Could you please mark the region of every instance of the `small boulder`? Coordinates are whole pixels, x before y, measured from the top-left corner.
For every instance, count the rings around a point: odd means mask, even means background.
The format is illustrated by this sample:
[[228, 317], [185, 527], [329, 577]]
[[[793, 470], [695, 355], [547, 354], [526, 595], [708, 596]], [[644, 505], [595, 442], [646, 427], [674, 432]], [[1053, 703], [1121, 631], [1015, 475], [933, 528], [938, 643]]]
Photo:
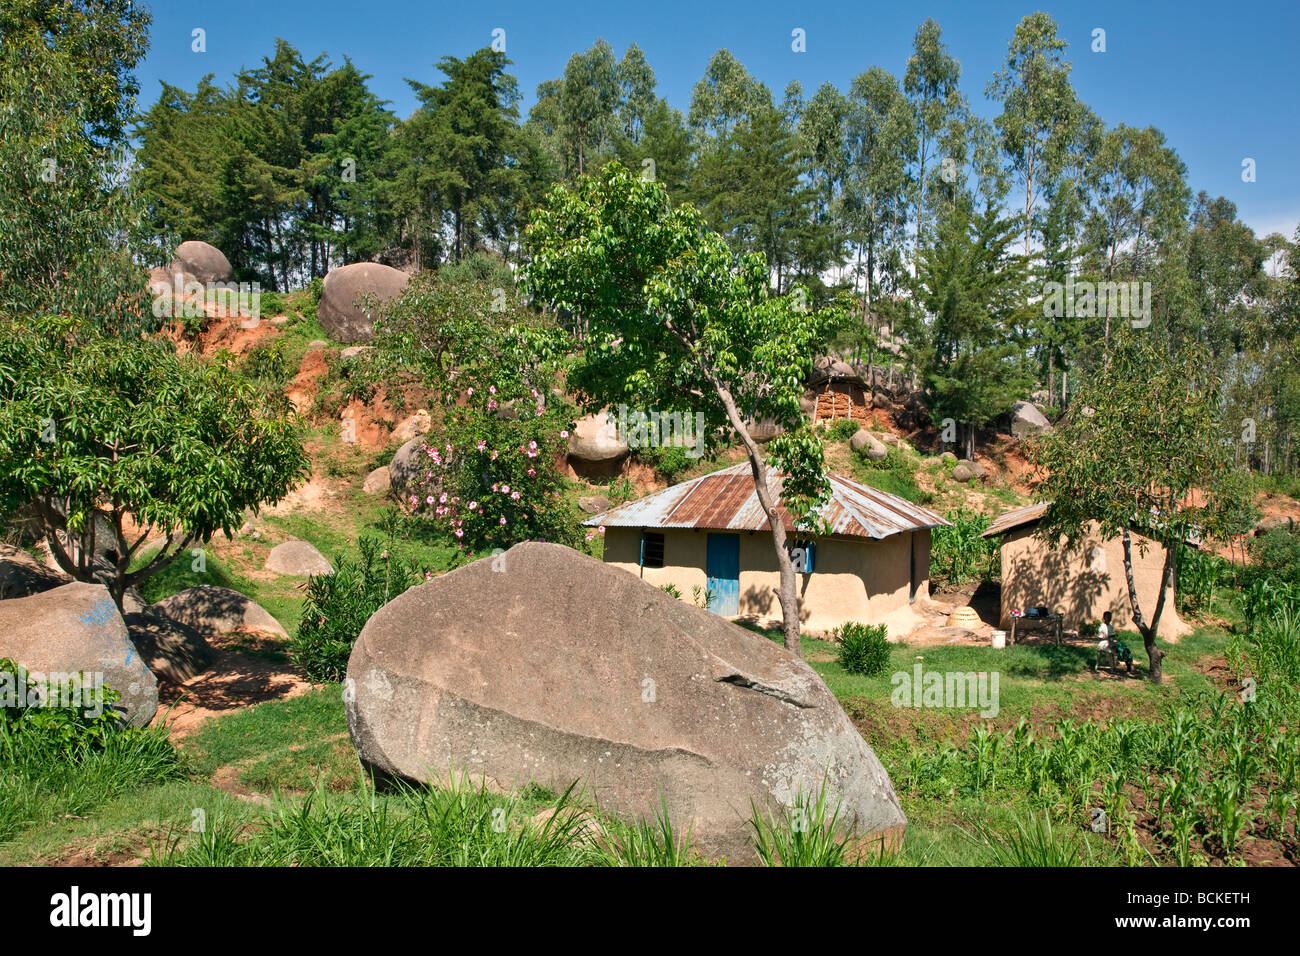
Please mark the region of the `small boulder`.
[[277, 316], [270, 319], [270, 322], [272, 326], [278, 329], [282, 329], [288, 326], [290, 319], [286, 316]]
[[332, 567], [316, 547], [309, 542], [297, 539], [293, 539], [273, 547], [268, 557], [264, 567], [280, 574], [302, 576], [333, 573]]
[[355, 359], [375, 351], [375, 346], [348, 346], [340, 351], [340, 357], [345, 360]]
[[940, 460], [946, 464], [955, 464], [958, 460], [957, 456], [952, 452], [948, 451], [944, 451], [939, 456]]
[[250, 598], [230, 589], [213, 585], [201, 585], [186, 589], [152, 605], [150, 609], [187, 626], [205, 637], [219, 636], [241, 628], [252, 628], [287, 639], [287, 632], [273, 616]]
[[318, 321], [336, 341], [347, 343], [368, 342], [373, 336], [373, 314], [365, 310], [357, 301], [364, 295], [373, 296], [374, 305], [402, 294], [409, 279], [407, 274], [391, 267], [373, 262], [359, 262], [333, 269], [324, 278], [318, 310]]
[[381, 466], [368, 474], [363, 483], [362, 489], [364, 493], [371, 495], [382, 495], [387, 493], [392, 485], [389, 466]]
[[208, 669], [214, 658], [213, 650], [204, 637], [192, 628], [161, 613], [146, 607], [137, 612], [128, 612], [124, 619], [133, 642], [150, 668], [158, 678], [178, 685]]
[[885, 445], [865, 430], [861, 429], [850, 438], [850, 448], [855, 452], [863, 455], [872, 461], [881, 461], [887, 457], [888, 451]]
[[308, 351], [318, 351], [327, 348], [330, 344], [325, 340], [317, 339], [309, 342], [307, 346]]
[[1012, 405], [1011, 414], [1011, 432], [1017, 439], [1024, 440], [1051, 431], [1052, 427], [1041, 411], [1031, 403], [1023, 401], [1018, 401]]
[[964, 483], [968, 482], [975, 476], [970, 468], [964, 464], [958, 464], [953, 470], [951, 475], [954, 480]]
[[181, 271], [191, 273], [200, 283], [221, 282], [230, 281], [233, 275], [231, 264], [223, 253], [214, 246], [202, 241], [190, 240], [181, 243], [176, 249], [173, 269], [179, 267]]
[[586, 496], [578, 499], [577, 503], [579, 508], [586, 513], [594, 515], [603, 513], [611, 509], [612, 503], [606, 496]]
[[602, 463], [621, 460], [629, 454], [629, 445], [619, 439], [616, 421], [608, 421], [603, 414], [586, 416], [578, 421], [568, 441], [568, 453], [570, 458], [589, 463]]
[[965, 459], [960, 459], [958, 464], [966, 467], [974, 478], [983, 479], [987, 476], [987, 470], [981, 465], [973, 460]]
[[393, 440], [404, 443], [414, 438], [427, 434], [432, 428], [432, 420], [428, 411], [421, 409], [398, 424], [394, 429], [390, 437]]
[[389, 466], [390, 484], [392, 489], [400, 494], [407, 494], [414, 490], [428, 472], [427, 461], [427, 454], [424, 449], [425, 443], [423, 437], [415, 437], [403, 444], [395, 454]]
[[73, 675], [80, 672], [92, 681], [99, 679], [122, 696], [117, 706], [131, 726], [145, 726], [154, 716], [158, 703], [157, 680], [129, 636], [128, 628], [103, 585], [74, 582], [31, 596], [0, 601], [0, 657], [14, 660], [34, 675]]

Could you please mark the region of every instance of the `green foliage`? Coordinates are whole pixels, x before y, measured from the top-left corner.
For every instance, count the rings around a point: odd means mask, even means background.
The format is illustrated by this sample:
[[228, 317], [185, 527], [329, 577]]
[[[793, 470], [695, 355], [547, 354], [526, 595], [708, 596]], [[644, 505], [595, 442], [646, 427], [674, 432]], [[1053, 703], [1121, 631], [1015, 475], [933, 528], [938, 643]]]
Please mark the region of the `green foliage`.
[[564, 479], [554, 464], [567, 452], [567, 428], [573, 427], [569, 408], [558, 399], [543, 407], [517, 402], [514, 417], [501, 416], [494, 385], [471, 398], [468, 404], [450, 409], [438, 445], [422, 445], [421, 468], [428, 468], [408, 496], [409, 505], [427, 517], [469, 556], [527, 540], [543, 540], [574, 545], [578, 534], [563, 496]]
[[889, 663], [891, 647], [887, 639], [888, 629], [883, 623], [874, 625], [848, 622], [831, 631], [831, 639], [839, 643], [838, 662], [850, 674], [875, 677], [885, 673]]
[[1285, 528], [1273, 528], [1250, 542], [1250, 553], [1253, 564], [1263, 573], [1283, 581], [1300, 582], [1300, 534]]
[[[34, 499], [59, 565], [80, 580], [92, 580], [96, 535], [108, 527], [117, 561], [109, 586], [116, 599], [194, 543], [207, 541], [218, 529], [229, 533], [242, 522], [244, 510], [280, 498], [310, 470], [297, 427], [269, 397], [224, 365], [176, 355], [164, 344], [150, 341], [105, 339], [58, 319], [0, 325], [0, 505], [6, 512]], [[125, 570], [150, 532], [169, 538], [147, 566]], [[123, 533], [122, 523], [128, 513], [147, 533], [130, 542]]]
[[0, 708], [0, 820], [0, 842], [6, 842], [25, 825], [70, 814], [80, 816], [122, 794], [146, 784], [174, 779], [182, 775], [181, 760], [162, 729], [129, 729], [109, 706], [120, 698], [113, 688], [88, 686], [83, 677], [58, 690], [47, 684], [27, 685], [28, 697], [18, 699], [20, 675], [25, 683], [25, 671], [12, 660], [0, 659], [0, 693], [12, 692], [16, 697]]
[[780, 866], [823, 867], [844, 865], [848, 860], [854, 842], [846, 821], [842, 817], [838, 799], [833, 805], [828, 801], [826, 781], [824, 779], [816, 796], [802, 791], [797, 795], [794, 806], [778, 811], [764, 810], [753, 803], [750, 822], [754, 832], [755, 846], [760, 862], [767, 867]]
[[358, 541], [358, 557], [341, 556], [335, 558], [333, 574], [310, 576], [299, 629], [289, 645], [291, 660], [314, 682], [343, 680], [352, 648], [363, 627], [372, 615], [391, 600], [426, 578], [427, 574], [411, 560], [400, 553], [394, 536], [390, 534], [386, 540], [368, 534]]
[[659, 477], [670, 485], [676, 483], [682, 474], [689, 470], [698, 459], [690, 456], [686, 448], [679, 446], [649, 446], [636, 449], [635, 453], [637, 458], [652, 466]]
[[831, 423], [827, 431], [827, 437], [833, 442], [846, 442], [862, 428], [861, 423], [853, 419], [841, 419]]
[[1050, 817], [1047, 813], [1031, 815], [1029, 822], [1017, 819], [1015, 829], [1011, 834], [1001, 835], [986, 825], [978, 828], [975, 841], [986, 849], [989, 865], [1001, 867], [1032, 868], [1076, 867], [1089, 865], [1092, 861], [1092, 846], [1076, 831], [1054, 831]]
[[998, 549], [996, 540], [981, 537], [990, 522], [987, 516], [967, 512], [964, 508], [947, 516], [952, 525], [933, 529], [931, 533], [931, 577], [939, 587], [959, 586], [973, 579], [984, 582], [992, 580]]
[[0, 163], [0, 186], [0, 316], [18, 317], [48, 313], [70, 316], [101, 329], [137, 334], [157, 326], [148, 306], [144, 273], [117, 240], [130, 232], [134, 216], [132, 196], [120, 186], [120, 172], [125, 162], [126, 130], [138, 88], [132, 71], [145, 53], [150, 15], [142, 5], [86, 0], [12, 0], [0, 9]]

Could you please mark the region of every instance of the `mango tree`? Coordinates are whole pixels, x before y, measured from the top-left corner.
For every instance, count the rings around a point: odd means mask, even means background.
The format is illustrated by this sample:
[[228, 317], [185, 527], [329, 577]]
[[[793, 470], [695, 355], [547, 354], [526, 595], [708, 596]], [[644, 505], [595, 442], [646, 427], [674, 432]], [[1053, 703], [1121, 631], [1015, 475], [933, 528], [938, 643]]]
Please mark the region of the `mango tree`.
[[[159, 571], [191, 547], [238, 526], [246, 509], [279, 499], [310, 470], [296, 424], [282, 415], [273, 399], [221, 364], [176, 355], [166, 343], [99, 337], [65, 319], [0, 320], [0, 506], [6, 515], [22, 507], [31, 508], [56, 563], [76, 580], [104, 582], [120, 610], [124, 592]], [[130, 569], [147, 542], [161, 538], [161, 545], [144, 565]]]
[[[648, 410], [704, 414], [704, 448], [719, 441], [728, 425], [745, 448], [759, 502], [769, 519], [780, 576], [779, 594], [786, 648], [800, 653], [798, 599], [783, 510], [797, 530], [811, 532], [819, 528], [817, 510], [829, 496], [822, 445], [800, 407], [805, 377], [835, 324], [832, 312], [809, 310], [802, 289], [782, 298], [768, 294], [769, 268], [762, 254], [733, 255], [722, 237], [708, 229], [702, 214], [689, 203], [673, 208], [662, 186], [639, 179], [615, 162], [596, 175], [584, 177], [571, 187], [558, 187], [536, 214], [527, 234], [531, 259], [525, 282], [535, 297], [558, 308], [570, 310], [586, 324], [590, 339], [568, 375], [568, 386], [589, 410], [620, 403]], [[753, 423], [771, 421], [784, 428], [763, 453], [753, 434]], [[769, 485], [769, 468], [785, 476], [778, 496]]]
[[[1038, 532], [1048, 542], [1069, 544], [1086, 536], [1093, 521], [1104, 539], [1122, 538], [1125, 583], [1134, 621], [1149, 657], [1151, 682], [1161, 683], [1163, 652], [1155, 644], [1168, 590], [1176, 583], [1180, 547], [1184, 542], [1226, 532], [1241, 503], [1242, 487], [1229, 468], [1231, 431], [1220, 420], [1220, 383], [1207, 356], [1191, 346], [1172, 355], [1141, 332], [1132, 332], [1111, 351], [1108, 361], [1085, 378], [1065, 416], [1035, 448], [1035, 462], [1047, 472], [1039, 492], [1052, 501]], [[1154, 540], [1165, 549], [1158, 594], [1148, 620], [1137, 596], [1132, 557], [1135, 533], [1142, 556]]]

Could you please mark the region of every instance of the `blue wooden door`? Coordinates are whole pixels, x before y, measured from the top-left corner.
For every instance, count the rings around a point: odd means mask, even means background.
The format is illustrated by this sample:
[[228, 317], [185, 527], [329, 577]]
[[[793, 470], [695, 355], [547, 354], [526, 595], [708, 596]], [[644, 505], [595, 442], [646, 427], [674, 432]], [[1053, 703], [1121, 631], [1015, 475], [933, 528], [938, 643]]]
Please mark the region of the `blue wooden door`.
[[707, 538], [706, 572], [708, 577], [707, 584], [710, 594], [708, 609], [721, 616], [734, 616], [738, 614], [739, 594], [739, 536], [734, 534], [711, 534]]

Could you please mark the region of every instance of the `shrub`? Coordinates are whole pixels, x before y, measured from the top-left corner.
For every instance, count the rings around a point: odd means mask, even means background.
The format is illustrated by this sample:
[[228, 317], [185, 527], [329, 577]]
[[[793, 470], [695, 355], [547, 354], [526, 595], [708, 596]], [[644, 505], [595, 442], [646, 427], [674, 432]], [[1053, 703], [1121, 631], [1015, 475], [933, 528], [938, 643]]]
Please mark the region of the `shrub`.
[[887, 640], [887, 626], [883, 624], [872, 625], [850, 622], [832, 631], [832, 639], [839, 642], [839, 662], [848, 673], [866, 676], [880, 676], [887, 668], [890, 655], [890, 646]]
[[395, 555], [392, 534], [385, 544], [373, 536], [365, 536], [358, 542], [359, 558], [336, 557], [334, 574], [314, 575], [309, 579], [302, 617], [297, 633], [289, 645], [291, 659], [312, 681], [340, 681], [344, 677], [353, 645], [368, 619], [389, 601], [423, 579], [427, 575], [411, 561]]
[[315, 276], [305, 288], [300, 296], [298, 310], [305, 319], [316, 320], [318, 307], [323, 291], [323, 279]]
[[931, 573], [935, 582], [941, 586], [956, 586], [974, 578], [982, 582], [992, 580], [994, 558], [997, 554], [996, 542], [982, 536], [990, 521], [986, 516], [960, 510], [947, 516], [952, 526], [936, 528], [932, 531]]
[[861, 423], [853, 419], [842, 419], [833, 422], [828, 429], [828, 437], [833, 441], [841, 442], [848, 441], [861, 428]]
[[1274, 528], [1251, 541], [1249, 547], [1251, 558], [1256, 567], [1265, 574], [1286, 581], [1300, 581], [1300, 535], [1285, 528]]
[[690, 468], [693, 460], [687, 453], [687, 449], [677, 446], [661, 447], [656, 446], [638, 449], [636, 454], [638, 458], [653, 467], [658, 476], [669, 484], [675, 483], [682, 474]]
[[446, 532], [461, 551], [468, 553], [508, 547], [523, 540], [544, 540], [575, 546], [579, 535], [561, 493], [564, 482], [554, 463], [565, 455], [570, 421], [567, 407], [557, 401], [539, 409], [527, 401], [515, 405], [516, 418], [498, 416], [495, 388], [489, 389], [486, 408], [476, 404], [451, 409], [439, 444], [423, 446], [422, 465], [429, 470], [408, 498], [408, 503]]

